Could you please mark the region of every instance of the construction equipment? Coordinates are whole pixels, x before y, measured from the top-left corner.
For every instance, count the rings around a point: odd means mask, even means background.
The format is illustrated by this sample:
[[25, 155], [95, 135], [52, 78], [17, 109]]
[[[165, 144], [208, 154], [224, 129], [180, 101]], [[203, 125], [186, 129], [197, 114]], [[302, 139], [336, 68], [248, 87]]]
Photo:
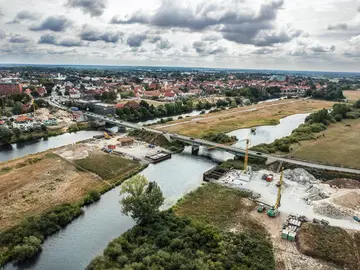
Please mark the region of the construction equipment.
[[259, 204], [257, 211], [260, 213], [264, 212], [264, 211], [266, 208], [264, 204]]
[[275, 205], [270, 208], [267, 212], [267, 215], [270, 217], [275, 217], [279, 214], [279, 210], [278, 209], [280, 206], [281, 196], [283, 180], [283, 171], [284, 169], [282, 167], [281, 171], [280, 180], [279, 182], [277, 196]]
[[250, 141], [250, 135], [249, 138], [246, 139], [246, 148], [244, 162], [244, 173], [247, 173], [248, 171], [248, 153]]
[[104, 138], [108, 140], [112, 138], [111, 137], [108, 133], [104, 132]]

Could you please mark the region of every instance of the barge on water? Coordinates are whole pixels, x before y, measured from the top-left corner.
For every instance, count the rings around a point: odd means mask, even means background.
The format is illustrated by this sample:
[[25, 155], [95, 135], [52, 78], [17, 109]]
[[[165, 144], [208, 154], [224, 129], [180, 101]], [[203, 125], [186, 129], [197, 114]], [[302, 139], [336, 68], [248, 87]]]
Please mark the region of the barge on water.
[[223, 176], [231, 170], [217, 166], [207, 171], [203, 174], [203, 181], [207, 182], [220, 179]]
[[148, 155], [147, 155], [144, 157], [152, 163], [155, 164], [171, 158], [171, 153], [169, 153], [161, 151], [154, 154]]

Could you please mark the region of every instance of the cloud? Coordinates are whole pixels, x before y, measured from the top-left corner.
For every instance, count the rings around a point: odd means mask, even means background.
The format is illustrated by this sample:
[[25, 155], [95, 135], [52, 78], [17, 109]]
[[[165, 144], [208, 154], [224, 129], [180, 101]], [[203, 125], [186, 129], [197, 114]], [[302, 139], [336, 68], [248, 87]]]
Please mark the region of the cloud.
[[66, 47], [71, 47], [82, 46], [84, 45], [82, 41], [81, 40], [68, 38], [69, 39], [63, 39], [58, 45]]
[[222, 38], [220, 36], [216, 35], [206, 35], [208, 36], [203, 36], [201, 40], [206, 41], [213, 43], [218, 41]]
[[4, 16], [5, 15], [4, 12], [3, 13], [1, 6], [0, 9], [0, 17]]
[[33, 26], [29, 28], [30, 30], [35, 31], [39, 31], [48, 30], [56, 32], [61, 32], [65, 30], [72, 25], [72, 22], [65, 17], [63, 16], [51, 16], [49, 17], [48, 17], [42, 22], [37, 26]]
[[58, 42], [58, 37], [52, 34], [43, 34], [40, 38], [38, 42], [38, 44], [51, 44], [56, 45]]
[[[204, 1], [200, 3], [194, 8], [191, 6], [169, 0], [162, 0], [160, 7], [152, 12], [147, 12], [137, 11], [126, 18], [113, 17], [110, 23], [117, 24], [144, 24], [164, 28], [173, 28], [184, 29], [192, 31], [202, 31], [206, 29], [218, 31], [226, 39], [237, 43], [246, 44], [254, 44], [258, 46], [266, 46], [273, 44], [287, 42], [298, 36], [299, 30], [295, 30], [290, 34], [286, 32], [278, 32], [274, 23], [278, 12], [283, 7], [283, 0], [275, 0], [267, 2], [259, 6], [257, 10], [252, 9], [243, 1], [232, 0], [222, 1], [218, 0], [214, 1]], [[258, 39], [257, 35], [261, 35]]]
[[310, 43], [307, 41], [298, 41], [296, 46], [292, 47], [288, 52], [288, 55], [295, 56], [308, 56], [312, 57], [314, 56], [321, 55], [322, 57], [326, 54], [333, 53], [336, 49], [335, 45], [330, 44], [324, 44], [317, 41]]
[[356, 58], [360, 57], [360, 35], [359, 35], [351, 37], [348, 41], [348, 46], [344, 51], [343, 55], [350, 58]]
[[117, 43], [121, 38], [123, 34], [121, 32], [101, 31], [93, 28], [87, 25], [84, 25], [82, 30], [79, 36], [80, 36], [81, 40], [94, 42], [97, 41], [103, 41], [107, 43]]
[[127, 42], [125, 43], [131, 47], [141, 47], [143, 41], [147, 39], [147, 35], [143, 34], [133, 34], [135, 35], [131, 35], [127, 38]]
[[90, 14], [90, 16], [94, 17], [101, 16], [104, 12], [106, 8], [107, 4], [107, 0], [68, 0], [67, 4], [66, 5], [70, 7], [76, 8], [80, 8], [85, 14]]
[[172, 44], [166, 39], [162, 39], [156, 43], [156, 45], [157, 49], [162, 50], [166, 50], [171, 48], [172, 46]]
[[208, 46], [208, 43], [203, 41], [195, 41], [192, 46], [199, 55], [206, 56], [213, 55], [224, 54], [228, 51], [227, 48], [226, 48], [222, 46]]
[[6, 32], [5, 31], [0, 29], [0, 40], [5, 38], [6, 36]]
[[15, 18], [9, 23], [20, 23], [20, 22], [25, 20], [34, 21], [36, 20], [41, 16], [37, 13], [25, 10], [20, 12], [15, 16]]
[[254, 50], [251, 52], [252, 54], [265, 55], [273, 54], [276, 51], [278, 51], [278, 49], [269, 48], [263, 47], [264, 48], [259, 48]]
[[31, 39], [21, 35], [16, 34], [18, 35], [16, 35], [12, 36], [9, 41], [11, 43], [26, 43], [31, 41]]
[[159, 36], [154, 36], [149, 38], [148, 37], [148, 41], [151, 43], [157, 43], [157, 42], [162, 40], [163, 39]]
[[76, 54], [79, 52], [75, 49], [71, 50], [54, 50], [50, 49], [45, 51], [49, 54], [56, 55], [74, 54]]
[[67, 47], [72, 47], [83, 46], [84, 44], [81, 40], [77, 39], [67, 38], [64, 39], [59, 41], [59, 37], [55, 35], [51, 34], [45, 34], [41, 36], [38, 42], [38, 44], [48, 44]]
[[329, 24], [328, 29], [329, 31], [338, 30], [346, 30], [348, 29], [348, 25], [345, 23], [337, 23], [339, 24], [330, 25]]
[[317, 53], [321, 53], [334, 52], [336, 48], [334, 45], [317, 44], [313, 44], [315, 45], [308, 46], [308, 49], [313, 52]]

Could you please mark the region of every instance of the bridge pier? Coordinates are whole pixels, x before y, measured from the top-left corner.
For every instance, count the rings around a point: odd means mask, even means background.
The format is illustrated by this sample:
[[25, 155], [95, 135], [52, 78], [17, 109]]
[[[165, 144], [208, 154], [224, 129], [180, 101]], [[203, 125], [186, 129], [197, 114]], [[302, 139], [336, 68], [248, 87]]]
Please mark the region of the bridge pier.
[[191, 151], [192, 155], [198, 155], [200, 147], [199, 145], [192, 145]]

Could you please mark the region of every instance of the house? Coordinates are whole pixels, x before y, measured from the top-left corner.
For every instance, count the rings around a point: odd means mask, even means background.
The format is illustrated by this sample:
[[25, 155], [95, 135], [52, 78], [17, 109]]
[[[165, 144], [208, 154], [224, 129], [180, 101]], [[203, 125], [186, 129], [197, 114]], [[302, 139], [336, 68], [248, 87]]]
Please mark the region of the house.
[[79, 91], [76, 89], [74, 88], [70, 90], [69, 93], [70, 98], [75, 99], [77, 99], [81, 97], [81, 95]]
[[43, 97], [46, 93], [47, 95], [47, 91], [45, 87], [37, 87], [36, 90], [37, 93], [38, 91], [39, 95], [39, 96]]
[[177, 94], [173, 91], [166, 91], [164, 94], [164, 100], [172, 101], [176, 99], [177, 98]]
[[154, 98], [159, 98], [163, 97], [163, 94], [158, 90], [154, 90], [156, 91], [145, 91], [143, 95], [144, 98], [148, 98], [150, 99], [156, 97]]
[[11, 94], [21, 93], [22, 91], [22, 86], [21, 84], [13, 83], [0, 83], [0, 96], [13, 95]]
[[111, 115], [115, 114], [115, 106], [112, 104], [99, 103], [95, 103], [93, 106], [93, 112], [99, 114], [106, 115], [110, 114]]
[[140, 108], [140, 104], [135, 101], [129, 101], [125, 103], [122, 103], [115, 105], [116, 109], [131, 108], [135, 109], [139, 109]]

